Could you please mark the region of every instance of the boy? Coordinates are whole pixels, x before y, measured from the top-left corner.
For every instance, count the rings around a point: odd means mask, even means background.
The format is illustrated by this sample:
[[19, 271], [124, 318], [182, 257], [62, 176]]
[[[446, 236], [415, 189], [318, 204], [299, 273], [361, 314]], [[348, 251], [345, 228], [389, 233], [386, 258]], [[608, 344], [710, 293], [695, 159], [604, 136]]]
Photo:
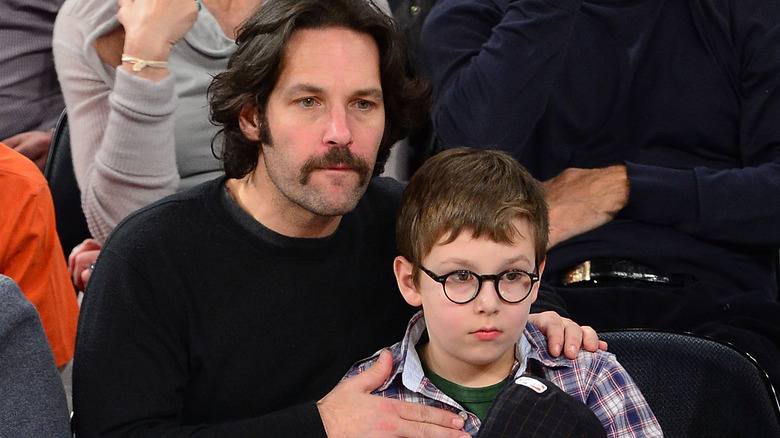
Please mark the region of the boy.
[[[393, 374], [374, 394], [442, 407], [460, 413], [466, 420], [465, 431], [475, 435], [492, 401], [510, 380], [525, 374], [547, 379], [572, 396], [587, 404], [600, 420], [608, 436], [662, 436], [660, 426], [636, 385], [611, 354], [580, 352], [575, 360], [551, 357], [545, 350], [545, 339], [535, 326], [527, 323], [530, 305], [536, 298], [540, 276], [544, 270], [548, 233], [547, 207], [541, 185], [516, 161], [502, 152], [460, 148], [441, 153], [428, 160], [413, 176], [403, 195], [397, 219], [396, 237], [400, 254], [394, 261], [394, 270], [401, 294], [408, 303], [424, 309], [410, 320], [405, 339], [389, 348], [395, 361]], [[379, 359], [379, 354], [355, 365], [348, 375], [359, 374]]]

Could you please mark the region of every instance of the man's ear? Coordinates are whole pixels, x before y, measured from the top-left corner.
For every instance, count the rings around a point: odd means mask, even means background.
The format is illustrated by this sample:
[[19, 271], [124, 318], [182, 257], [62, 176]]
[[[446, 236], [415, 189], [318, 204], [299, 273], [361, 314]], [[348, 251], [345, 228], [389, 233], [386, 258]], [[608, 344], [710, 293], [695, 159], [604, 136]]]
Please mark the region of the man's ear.
[[402, 255], [395, 258], [393, 267], [399, 289], [403, 297], [407, 303], [415, 307], [421, 306], [422, 303], [421, 296], [414, 282], [413, 268], [413, 264], [404, 257]]
[[259, 133], [260, 126], [258, 112], [256, 106], [250, 103], [246, 103], [242, 108], [239, 115], [239, 125], [244, 135], [248, 140], [258, 142], [260, 141], [260, 131]]
[[538, 271], [539, 280], [538, 282], [534, 284], [533, 290], [531, 294], [528, 299], [529, 299], [531, 303], [535, 302], [538, 296], [538, 292], [541, 285], [541, 281], [543, 272], [545, 268], [546, 263], [545, 259], [540, 265]]

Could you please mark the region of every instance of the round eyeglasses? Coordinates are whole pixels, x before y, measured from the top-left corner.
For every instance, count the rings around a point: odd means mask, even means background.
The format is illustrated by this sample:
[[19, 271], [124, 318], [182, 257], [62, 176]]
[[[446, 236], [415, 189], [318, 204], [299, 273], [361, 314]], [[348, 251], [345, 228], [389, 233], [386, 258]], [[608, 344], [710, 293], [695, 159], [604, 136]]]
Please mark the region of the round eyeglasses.
[[514, 269], [491, 275], [480, 275], [468, 270], [457, 270], [440, 276], [435, 274], [421, 265], [417, 266], [432, 279], [441, 284], [445, 295], [451, 302], [458, 304], [465, 304], [475, 299], [480, 291], [484, 280], [492, 280], [500, 298], [507, 303], [519, 303], [529, 296], [534, 285], [539, 279], [538, 274]]

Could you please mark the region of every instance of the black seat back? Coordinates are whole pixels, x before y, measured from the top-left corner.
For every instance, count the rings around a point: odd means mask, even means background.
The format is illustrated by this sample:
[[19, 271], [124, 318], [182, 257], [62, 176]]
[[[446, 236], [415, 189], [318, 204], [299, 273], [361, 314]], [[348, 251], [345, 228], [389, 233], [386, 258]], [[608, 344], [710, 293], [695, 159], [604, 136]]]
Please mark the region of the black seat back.
[[751, 357], [729, 345], [710, 339], [688, 334], [641, 330], [599, 332], [599, 337], [609, 343], [608, 351], [613, 352], [638, 385], [654, 412], [667, 438], [768, 437], [780, 437], [780, 409], [776, 395], [767, 375]]
[[90, 236], [85, 217], [81, 206], [80, 191], [76, 181], [73, 168], [68, 121], [65, 109], [61, 115], [54, 131], [49, 152], [44, 170], [44, 174], [49, 184], [54, 204], [58, 233], [66, 258], [74, 247]]

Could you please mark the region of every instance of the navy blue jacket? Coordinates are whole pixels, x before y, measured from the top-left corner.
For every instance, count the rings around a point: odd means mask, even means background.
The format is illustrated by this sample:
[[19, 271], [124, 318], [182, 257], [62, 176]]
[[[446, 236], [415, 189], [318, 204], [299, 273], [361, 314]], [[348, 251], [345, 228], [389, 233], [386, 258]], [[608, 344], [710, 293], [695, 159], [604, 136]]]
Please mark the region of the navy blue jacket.
[[780, 239], [780, 2], [763, 0], [521, 0], [442, 0], [431, 12], [422, 31], [421, 68], [436, 86], [432, 120], [444, 147], [471, 146], [507, 150], [541, 180], [551, 179], [567, 167], [596, 168], [625, 163], [630, 181], [630, 203], [607, 225], [559, 244], [550, 251], [545, 278], [549, 281], [571, 266], [593, 257], [619, 257], [647, 263], [665, 271], [692, 274], [695, 278], [721, 288], [777, 299], [777, 255]]

